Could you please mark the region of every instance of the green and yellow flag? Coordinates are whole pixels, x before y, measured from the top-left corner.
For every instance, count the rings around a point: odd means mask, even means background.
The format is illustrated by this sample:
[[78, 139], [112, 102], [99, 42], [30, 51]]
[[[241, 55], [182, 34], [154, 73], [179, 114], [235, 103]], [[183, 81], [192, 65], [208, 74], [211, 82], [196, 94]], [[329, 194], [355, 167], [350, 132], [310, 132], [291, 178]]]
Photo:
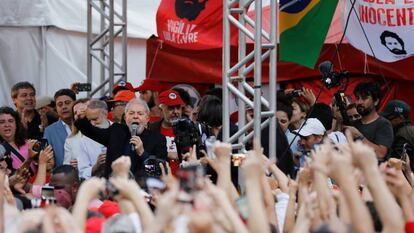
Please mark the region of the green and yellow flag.
[[331, 23], [338, 1], [339, 0], [280, 0], [280, 11], [279, 18], [280, 28], [280, 60], [294, 62], [313, 69], [317, 61]]

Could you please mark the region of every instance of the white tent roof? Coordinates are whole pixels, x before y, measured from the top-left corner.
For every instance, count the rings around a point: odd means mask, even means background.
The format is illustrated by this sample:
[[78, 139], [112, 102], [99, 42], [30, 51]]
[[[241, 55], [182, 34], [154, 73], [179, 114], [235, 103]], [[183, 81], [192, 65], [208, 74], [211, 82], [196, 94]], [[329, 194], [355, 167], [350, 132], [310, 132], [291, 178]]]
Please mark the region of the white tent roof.
[[[0, 0], [0, 26], [54, 26], [69, 31], [86, 32], [87, 28], [87, 0]], [[128, 37], [138, 38], [142, 38], [146, 39], [156, 32], [156, 13], [160, 0], [127, 0]], [[99, 29], [99, 15], [94, 13], [94, 28]], [[119, 8], [121, 0], [115, 0], [115, 9]]]

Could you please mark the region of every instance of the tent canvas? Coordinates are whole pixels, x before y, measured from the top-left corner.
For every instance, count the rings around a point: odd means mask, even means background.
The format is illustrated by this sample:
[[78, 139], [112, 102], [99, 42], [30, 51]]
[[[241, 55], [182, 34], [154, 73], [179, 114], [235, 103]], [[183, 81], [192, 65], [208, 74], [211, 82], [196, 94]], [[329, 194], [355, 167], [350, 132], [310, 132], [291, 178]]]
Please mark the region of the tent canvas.
[[[411, 67], [414, 61], [413, 57], [393, 63], [385, 63], [380, 61], [365, 54], [348, 44], [346, 38], [340, 46], [337, 54], [334, 58], [332, 56], [337, 48], [337, 43], [340, 39], [343, 31], [340, 4], [337, 9], [317, 64], [326, 60], [332, 60], [336, 70], [348, 70], [350, 74], [350, 84], [347, 91], [350, 95], [357, 82], [367, 79], [375, 79], [382, 83], [385, 94], [385, 99], [382, 104], [386, 103], [386, 99], [398, 98], [406, 101], [412, 106], [414, 106], [414, 100], [407, 95], [414, 86], [414, 72]], [[176, 48], [170, 46], [157, 39], [156, 37], [152, 37], [147, 42], [147, 77], [152, 78], [171, 85], [175, 83], [210, 84], [221, 84], [222, 80], [222, 48], [199, 51], [193, 51]], [[290, 62], [278, 62], [277, 67], [277, 80], [283, 85], [287, 84], [291, 87], [300, 87], [305, 86], [313, 88], [316, 93], [321, 88], [320, 74], [317, 68], [313, 70]], [[324, 88], [320, 98], [322, 102], [329, 103], [332, 99], [333, 94], [336, 90], [328, 90]], [[264, 82], [268, 81], [268, 60], [262, 69]], [[237, 48], [232, 46], [232, 59], [233, 65], [237, 60]], [[263, 8], [263, 14], [269, 13], [268, 8]], [[263, 20], [265, 28], [270, 23], [265, 20]], [[249, 44], [247, 49], [252, 49], [254, 44]]]
[[[28, 81], [34, 84], [38, 94], [52, 96], [57, 89], [69, 87], [72, 82], [86, 82], [87, 54], [86, 45], [87, 2], [83, 0], [55, 0], [51, 1], [43, 0], [0, 0], [0, 89], [0, 105], [13, 105], [10, 96], [10, 87], [18, 81]], [[159, 0], [150, 0], [142, 1], [128, 0], [128, 79], [136, 87], [145, 77], [146, 39], [156, 32], [155, 17]], [[99, 67], [94, 63], [94, 80], [99, 80]], [[99, 15], [93, 14], [94, 28], [99, 28]], [[120, 0], [115, 0], [115, 5], [119, 6]], [[118, 41], [115, 50], [120, 49]], [[92, 86], [97, 86], [98, 82], [94, 82]]]

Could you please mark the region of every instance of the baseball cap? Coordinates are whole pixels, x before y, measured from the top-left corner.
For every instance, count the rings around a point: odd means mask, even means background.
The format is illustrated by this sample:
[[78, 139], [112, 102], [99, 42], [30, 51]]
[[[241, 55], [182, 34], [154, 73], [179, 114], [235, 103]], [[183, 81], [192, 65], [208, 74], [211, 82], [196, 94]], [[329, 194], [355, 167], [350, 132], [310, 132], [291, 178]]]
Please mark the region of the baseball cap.
[[45, 96], [40, 96], [42, 97], [37, 97], [36, 100], [36, 107], [34, 108], [38, 109], [46, 106], [51, 104], [52, 102], [52, 98]]
[[155, 91], [161, 91], [161, 85], [159, 81], [158, 80], [150, 79], [144, 79], [141, 84], [141, 85], [136, 88], [135, 87], [135, 91], [139, 91], [140, 92], [148, 90]]
[[119, 92], [117, 91], [124, 90], [128, 90], [134, 92], [135, 92], [135, 90], [130, 82], [126, 82], [122, 80], [120, 81], [113, 87], [112, 94], [115, 95]]
[[85, 232], [88, 233], [101, 233], [102, 227], [106, 219], [97, 217], [92, 217], [87, 220], [85, 224]]
[[404, 117], [404, 118], [408, 118], [409, 116], [410, 111], [410, 107], [406, 102], [399, 100], [392, 100], [388, 102], [385, 107], [381, 113], [382, 116], [387, 118], [391, 116], [398, 116], [400, 115]]
[[159, 96], [159, 101], [161, 104], [165, 104], [169, 106], [173, 106], [180, 105], [184, 104], [184, 103], [180, 96], [178, 92], [173, 90], [169, 90], [162, 92]]
[[101, 213], [106, 217], [104, 218], [109, 218], [114, 215], [120, 213], [119, 205], [115, 202], [107, 200], [106, 199], [98, 209], [100, 213]]
[[108, 101], [109, 102], [115, 102], [119, 101], [128, 102], [133, 99], [136, 98], [135, 93], [135, 92], [127, 90], [120, 90], [114, 97], [113, 99]]
[[316, 118], [308, 118], [302, 127], [297, 130], [292, 131], [300, 136], [306, 137], [312, 135], [324, 135], [324, 134], [326, 130], [322, 123]]

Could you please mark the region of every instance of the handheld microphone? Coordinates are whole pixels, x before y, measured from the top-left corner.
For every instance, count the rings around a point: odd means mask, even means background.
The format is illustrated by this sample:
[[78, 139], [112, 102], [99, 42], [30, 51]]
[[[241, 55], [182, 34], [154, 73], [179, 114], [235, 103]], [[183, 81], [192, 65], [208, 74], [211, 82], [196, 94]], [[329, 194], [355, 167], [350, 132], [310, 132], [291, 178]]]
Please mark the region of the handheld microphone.
[[[131, 137], [133, 136], [137, 136], [139, 127], [139, 124], [137, 123], [132, 123], [131, 128]], [[134, 151], [135, 151], [135, 145], [131, 143], [131, 150]]]

